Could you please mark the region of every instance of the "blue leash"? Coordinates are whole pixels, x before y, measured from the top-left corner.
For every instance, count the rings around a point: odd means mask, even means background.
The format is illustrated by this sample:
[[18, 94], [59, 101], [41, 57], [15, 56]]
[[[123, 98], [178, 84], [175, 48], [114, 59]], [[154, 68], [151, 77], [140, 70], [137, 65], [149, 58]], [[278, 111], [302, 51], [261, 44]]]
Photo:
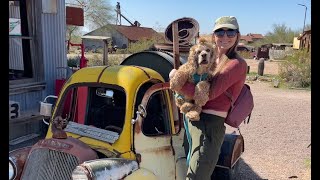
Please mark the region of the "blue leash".
[[[191, 156], [192, 142], [191, 136], [189, 131], [188, 124], [188, 117], [187, 119], [184, 113], [183, 115], [183, 119], [184, 123], [185, 131], [187, 138], [189, 146], [187, 158], [187, 166], [189, 166]], [[197, 83], [201, 81], [202, 79], [206, 79], [208, 76], [208, 74], [206, 73], [202, 75], [194, 74], [192, 75], [194, 76], [192, 76], [195, 83]], [[184, 98], [184, 96], [180, 94], [176, 93], [175, 94], [175, 98]]]
[[[188, 120], [190, 119], [186, 118], [185, 114], [183, 114], [183, 121], [185, 129], [185, 131], [187, 138], [189, 146], [187, 158], [187, 166], [189, 166], [189, 164], [191, 156], [191, 151], [192, 141], [188, 126]], [[176, 93], [174, 94], [175, 98], [184, 98], [184, 96], [180, 94]]]
[[187, 122], [188, 120], [185, 116], [185, 114], [183, 114], [183, 118], [184, 122], [185, 131], [187, 138], [189, 146], [187, 158], [187, 166], [189, 166], [190, 159], [191, 157], [192, 141], [190, 133], [188, 127], [188, 122]]

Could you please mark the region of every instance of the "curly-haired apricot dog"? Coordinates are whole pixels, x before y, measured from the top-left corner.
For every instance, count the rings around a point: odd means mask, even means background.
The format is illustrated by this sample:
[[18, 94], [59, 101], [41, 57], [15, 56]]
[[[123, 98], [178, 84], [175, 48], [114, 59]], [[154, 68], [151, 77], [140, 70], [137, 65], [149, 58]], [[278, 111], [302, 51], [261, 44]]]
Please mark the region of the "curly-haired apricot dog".
[[200, 118], [200, 114], [202, 110], [202, 106], [205, 105], [209, 98], [209, 91], [211, 82], [216, 65], [215, 60], [216, 52], [215, 54], [213, 45], [208, 42], [204, 39], [200, 38], [197, 44], [191, 47], [188, 58], [187, 62], [179, 67], [172, 78], [170, 78], [170, 88], [175, 91], [179, 91], [186, 82], [188, 81], [196, 84], [194, 97], [191, 99], [189, 99], [180, 94], [176, 95], [175, 101], [177, 106], [180, 107], [180, 111], [185, 114], [188, 119], [192, 121], [198, 121]]

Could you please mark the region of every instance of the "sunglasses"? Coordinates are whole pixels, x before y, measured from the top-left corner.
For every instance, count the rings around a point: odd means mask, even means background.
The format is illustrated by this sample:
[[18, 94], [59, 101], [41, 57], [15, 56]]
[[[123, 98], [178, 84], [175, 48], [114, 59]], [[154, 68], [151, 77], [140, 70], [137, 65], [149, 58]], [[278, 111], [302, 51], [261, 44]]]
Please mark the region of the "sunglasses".
[[236, 36], [238, 32], [237, 30], [231, 29], [226, 30], [220, 29], [216, 30], [214, 33], [216, 36], [221, 38], [222, 37], [223, 37], [226, 32], [227, 36], [227, 37], [232, 38]]

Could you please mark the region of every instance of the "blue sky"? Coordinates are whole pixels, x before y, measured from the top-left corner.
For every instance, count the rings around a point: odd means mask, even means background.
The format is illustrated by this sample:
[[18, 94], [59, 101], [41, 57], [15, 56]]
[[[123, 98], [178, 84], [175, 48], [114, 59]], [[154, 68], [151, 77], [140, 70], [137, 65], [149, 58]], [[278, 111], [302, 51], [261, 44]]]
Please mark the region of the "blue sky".
[[[140, 22], [142, 27], [150, 27], [156, 30], [163, 30], [174, 20], [184, 17], [191, 17], [198, 21], [200, 28], [200, 34], [209, 34], [213, 27], [215, 19], [221, 16], [237, 16], [241, 34], [256, 33], [265, 35], [268, 32], [273, 32], [273, 24], [284, 24], [292, 30], [302, 30], [304, 21], [305, 7], [296, 4], [303, 4], [307, 6], [306, 20], [305, 24], [311, 24], [311, 0], [246, 0], [242, 1], [238, 0], [206, 0], [156, 0], [107, 0], [109, 4], [115, 7], [118, 1], [121, 6], [121, 13], [132, 22], [136, 20]], [[121, 21], [123, 25], [129, 25], [123, 18]]]

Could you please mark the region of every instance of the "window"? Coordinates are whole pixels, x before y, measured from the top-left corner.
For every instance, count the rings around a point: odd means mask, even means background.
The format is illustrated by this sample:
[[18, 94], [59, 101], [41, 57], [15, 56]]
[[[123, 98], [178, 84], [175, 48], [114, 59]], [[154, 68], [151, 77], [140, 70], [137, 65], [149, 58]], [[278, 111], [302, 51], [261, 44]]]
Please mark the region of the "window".
[[126, 98], [125, 93], [123, 89], [117, 86], [100, 87], [90, 86], [86, 86], [82, 85], [77, 87], [71, 88], [64, 93], [63, 99], [60, 103], [60, 107], [58, 107], [58, 111], [54, 116], [60, 116], [63, 118], [67, 118], [68, 121], [72, 121], [77, 123], [115, 132], [121, 134], [123, 126], [124, 126], [126, 109]]
[[[142, 131], [144, 135], [149, 136], [166, 135], [171, 133], [171, 128], [168, 105], [171, 102], [167, 102], [167, 97], [166, 95], [167, 91], [158, 91], [151, 95], [151, 96], [146, 107], [147, 114], [146, 118], [143, 119], [142, 126]], [[141, 104], [142, 99], [146, 92], [150, 87], [156, 83], [159, 83], [159, 81], [155, 81], [153, 82], [148, 82], [144, 84], [140, 87], [136, 97], [135, 107], [134, 110], [135, 116], [138, 109], [139, 104]]]
[[32, 20], [32, 0], [22, 0], [18, 1], [9, 1], [9, 80], [16, 80], [29, 78], [33, 78], [34, 74], [33, 69], [31, 48], [33, 39]]
[[170, 129], [170, 120], [169, 113], [164, 91], [158, 91], [151, 96], [148, 102], [146, 109], [147, 115], [142, 124], [142, 131], [145, 135], [149, 136], [170, 134], [171, 130]]
[[125, 92], [114, 88], [108, 88], [101, 87], [97, 88], [90, 88], [88, 94], [89, 94], [87, 106], [87, 114], [85, 122], [86, 125], [92, 125], [102, 129], [114, 131], [120, 134], [122, 130], [125, 120], [125, 116], [126, 110], [125, 106], [126, 104], [126, 99]]

